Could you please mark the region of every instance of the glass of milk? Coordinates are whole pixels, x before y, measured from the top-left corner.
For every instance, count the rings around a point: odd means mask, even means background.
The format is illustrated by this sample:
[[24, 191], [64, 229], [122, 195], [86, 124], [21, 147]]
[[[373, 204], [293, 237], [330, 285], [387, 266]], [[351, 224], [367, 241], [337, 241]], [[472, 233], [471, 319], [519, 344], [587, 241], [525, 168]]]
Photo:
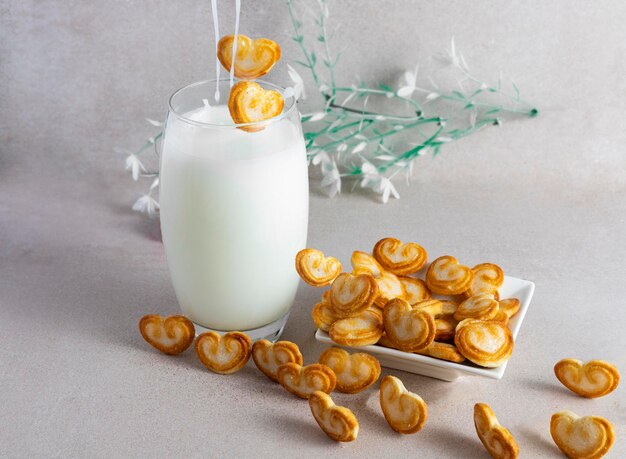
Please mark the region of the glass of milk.
[[[293, 97], [286, 97], [283, 114], [262, 122], [237, 125], [233, 123], [226, 105], [230, 91], [228, 79], [194, 83], [175, 92], [170, 99], [163, 140], [160, 169], [160, 216], [165, 253], [174, 289], [183, 313], [192, 320], [200, 331], [207, 329], [223, 332], [237, 330], [246, 332], [253, 339], [278, 339], [286, 322], [299, 281], [295, 268], [295, 256], [306, 244], [308, 217], [308, 179], [306, 153], [299, 114]], [[263, 87], [285, 93], [284, 89], [266, 82], [258, 81]], [[262, 128], [252, 132], [240, 129], [241, 125]]]

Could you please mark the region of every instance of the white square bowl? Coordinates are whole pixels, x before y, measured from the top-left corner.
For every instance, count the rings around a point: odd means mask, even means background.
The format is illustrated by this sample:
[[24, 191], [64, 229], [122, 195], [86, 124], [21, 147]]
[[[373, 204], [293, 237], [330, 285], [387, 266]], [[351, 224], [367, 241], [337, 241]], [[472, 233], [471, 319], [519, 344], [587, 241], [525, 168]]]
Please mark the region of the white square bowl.
[[[357, 347], [338, 346], [358, 351], [369, 353], [377, 357], [382, 366], [401, 370], [447, 381], [453, 381], [462, 376], [478, 376], [495, 379], [501, 379], [504, 375], [508, 361], [496, 368], [486, 368], [478, 366], [468, 361], [461, 363], [456, 363], [438, 359], [428, 356], [411, 353], [376, 345], [368, 345]], [[533, 282], [509, 276], [505, 276], [504, 282], [499, 291], [501, 299], [514, 297], [519, 299], [521, 304], [519, 312], [509, 321], [509, 326], [515, 339], [516, 339], [532, 298], [536, 286]], [[318, 329], [314, 337], [319, 341], [330, 345], [339, 346], [332, 341], [327, 333]], [[515, 359], [515, 350], [511, 358]]]

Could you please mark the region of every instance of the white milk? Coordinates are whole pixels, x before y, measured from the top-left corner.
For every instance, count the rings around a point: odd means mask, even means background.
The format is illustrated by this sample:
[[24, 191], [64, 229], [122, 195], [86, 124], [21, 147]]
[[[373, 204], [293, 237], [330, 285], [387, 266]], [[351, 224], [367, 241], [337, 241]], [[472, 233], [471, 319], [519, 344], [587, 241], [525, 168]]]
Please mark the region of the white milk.
[[274, 122], [261, 131], [250, 133], [234, 128], [226, 106], [203, 107], [182, 116], [199, 122], [229, 125], [222, 127], [199, 126], [184, 121], [171, 111], [168, 116], [161, 159], [160, 214], [165, 251], [174, 288], [183, 313], [196, 323], [216, 330], [245, 330], [257, 328], [278, 320], [287, 313], [294, 299], [299, 279], [295, 269], [295, 254], [306, 245], [308, 214], [308, 186], [306, 154], [300, 127], [288, 118]]

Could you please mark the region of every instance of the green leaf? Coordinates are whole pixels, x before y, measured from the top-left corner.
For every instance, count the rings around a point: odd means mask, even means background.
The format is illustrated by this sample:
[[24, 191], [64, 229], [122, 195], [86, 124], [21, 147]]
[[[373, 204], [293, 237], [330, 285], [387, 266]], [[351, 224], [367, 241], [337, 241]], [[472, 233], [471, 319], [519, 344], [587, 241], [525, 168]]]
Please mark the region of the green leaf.
[[293, 40], [298, 43], [302, 43], [303, 42], [303, 38], [305, 38], [301, 35], [296, 35], [298, 36], [293, 37]]
[[453, 93], [452, 94], [463, 100], [465, 100], [465, 95], [459, 91], [455, 90], [451, 92]]
[[318, 41], [324, 43], [325, 41], [325, 37], [323, 35], [319, 35], [318, 37]]
[[312, 65], [315, 65], [317, 61], [317, 58], [315, 52], [311, 52], [310, 58], [311, 58]]
[[390, 86], [382, 84], [378, 85], [379, 89], [390, 92], [393, 92], [393, 90]]

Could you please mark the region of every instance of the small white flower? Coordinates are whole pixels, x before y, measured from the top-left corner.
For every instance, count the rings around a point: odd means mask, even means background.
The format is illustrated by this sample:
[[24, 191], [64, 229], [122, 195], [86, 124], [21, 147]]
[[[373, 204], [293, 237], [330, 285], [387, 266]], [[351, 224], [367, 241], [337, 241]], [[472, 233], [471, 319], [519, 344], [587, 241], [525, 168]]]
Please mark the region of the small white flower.
[[140, 171], [147, 172], [145, 168], [139, 159], [136, 155], [131, 153], [126, 159], [125, 170], [131, 170], [133, 180], [137, 181], [139, 177]]
[[323, 167], [322, 174], [323, 172], [323, 178], [320, 184], [322, 188], [327, 188], [328, 195], [332, 198], [341, 192], [341, 177], [336, 165], [334, 161], [327, 163], [327, 167]]
[[352, 149], [351, 154], [355, 154], [360, 152], [364, 150], [367, 146], [367, 142], [363, 141], [362, 141], [359, 143]]
[[343, 152], [347, 150], [347, 144], [345, 143], [341, 143], [337, 148], [337, 152]]
[[319, 121], [325, 118], [327, 112], [318, 112], [307, 115], [310, 116], [309, 121], [312, 122]]
[[328, 155], [325, 151], [320, 151], [319, 153], [315, 154], [310, 162], [314, 165], [323, 165], [328, 163], [331, 161], [329, 156]]
[[400, 197], [399, 193], [398, 193], [390, 179], [382, 176], [379, 188], [379, 190], [382, 195], [382, 199], [383, 203], [387, 203], [391, 194], [395, 199], [399, 199]]
[[133, 204], [132, 209], [139, 212], [146, 213], [151, 217], [154, 216], [159, 209], [159, 204], [153, 197], [148, 194], [144, 194]]
[[426, 96], [426, 100], [429, 101], [435, 100], [436, 99], [440, 97], [440, 94], [436, 92], [431, 92]]
[[453, 139], [449, 137], [444, 136], [440, 136], [436, 138], [435, 141], [438, 142], [444, 143], [452, 141]]
[[299, 98], [305, 99], [306, 95], [304, 87], [304, 83], [302, 78], [299, 74], [291, 65], [287, 64], [288, 73], [294, 84], [293, 90], [295, 99], [301, 99]]
[[158, 127], [162, 127], [163, 125], [163, 123], [159, 121], [154, 120], [149, 118], [146, 118], [146, 121], [152, 125]]
[[402, 80], [402, 86], [398, 89], [397, 94], [402, 97], [410, 97], [417, 88], [416, 86], [417, 82], [418, 70], [418, 64], [413, 71], [406, 71], [403, 75]]
[[159, 186], [159, 177], [155, 178], [150, 187], [150, 191], [154, 190], [155, 189]]

